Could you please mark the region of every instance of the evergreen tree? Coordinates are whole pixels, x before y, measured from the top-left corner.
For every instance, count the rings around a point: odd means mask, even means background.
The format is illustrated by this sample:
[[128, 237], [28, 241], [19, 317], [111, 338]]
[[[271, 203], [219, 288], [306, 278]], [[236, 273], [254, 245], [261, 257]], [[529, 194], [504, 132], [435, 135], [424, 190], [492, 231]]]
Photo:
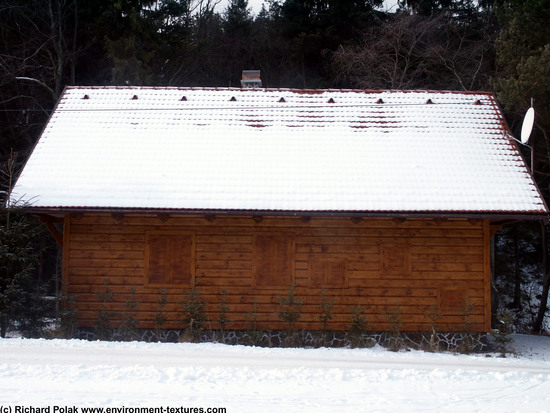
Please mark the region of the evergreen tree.
[[282, 34], [286, 40], [288, 49], [295, 68], [301, 75], [301, 84], [295, 84], [303, 88], [320, 87], [326, 87], [330, 85], [330, 67], [326, 58], [327, 51], [334, 51], [342, 45], [356, 41], [360, 38], [360, 34], [368, 27], [377, 23], [381, 14], [374, 9], [382, 4], [382, 0], [369, 0], [365, 1], [349, 0], [336, 1], [332, 0], [285, 0], [278, 8]]
[[545, 153], [541, 159], [547, 165], [550, 152], [550, 138], [547, 132], [550, 122], [550, 24], [550, 0], [511, 0], [498, 5], [497, 12], [503, 28], [496, 42], [497, 60], [499, 72], [494, 84], [500, 100], [511, 115], [521, 117], [530, 105], [531, 98], [534, 98], [537, 115], [538, 132], [543, 133], [546, 146]]
[[6, 185], [8, 189], [0, 200], [0, 336], [5, 337], [10, 323], [14, 321], [25, 321], [29, 331], [39, 329], [36, 316], [36, 306], [30, 306], [37, 297], [33, 295], [38, 288], [33, 281], [32, 275], [38, 256], [34, 243], [39, 232], [39, 226], [31, 221], [29, 216], [23, 213], [11, 199], [11, 188], [15, 174], [15, 157], [13, 153], [9, 160], [2, 168], [2, 178], [7, 181]]
[[[533, 101], [536, 111], [535, 127], [530, 139], [530, 145], [535, 153], [535, 162], [532, 168], [534, 176], [547, 202], [550, 200], [549, 182], [550, 170], [550, 27], [550, 0], [511, 0], [497, 3], [497, 13], [503, 28], [495, 45], [497, 54], [498, 74], [493, 83], [498, 97], [512, 120], [511, 124], [516, 136], [519, 136], [522, 116]], [[533, 326], [535, 331], [540, 331], [546, 311], [550, 287], [550, 275], [546, 225], [541, 224], [542, 240], [542, 291], [539, 311]]]
[[513, 114], [520, 115], [530, 106], [530, 99], [533, 97], [537, 103], [538, 116], [547, 126], [550, 122], [550, 79], [549, 75], [550, 45], [550, 0], [512, 0], [503, 3], [496, 9], [503, 28], [496, 43], [497, 57], [500, 71], [498, 77], [495, 81], [495, 86], [499, 93], [499, 98]]
[[24, 317], [26, 308], [24, 304], [29, 304], [33, 289], [32, 271], [35, 267], [37, 256], [33, 243], [36, 229], [27, 216], [15, 211], [8, 211], [3, 208], [1, 213], [0, 232], [0, 336], [5, 337], [10, 323]]
[[247, 28], [252, 22], [253, 20], [249, 6], [248, 0], [230, 0], [225, 12], [224, 28], [226, 32], [235, 32], [242, 31], [243, 35], [250, 34]]
[[245, 69], [254, 69], [256, 64], [252, 56], [254, 44], [252, 34], [252, 29], [253, 19], [248, 4], [248, 0], [231, 0], [225, 10], [223, 24], [223, 38], [224, 44], [223, 53], [226, 64], [224, 65], [227, 78], [227, 84], [231, 86], [240, 86], [241, 72]]
[[[37, 285], [33, 282], [32, 273], [36, 264], [38, 256], [34, 243], [39, 232], [37, 224], [32, 222], [29, 216], [22, 213], [19, 209], [14, 207], [9, 198], [11, 193], [8, 191], [0, 202], [2, 202], [0, 209], [0, 336], [5, 338], [9, 324], [15, 321], [25, 321], [28, 330], [33, 332], [38, 329], [37, 314], [41, 311], [37, 310]], [[9, 162], [8, 168], [12, 167]]]

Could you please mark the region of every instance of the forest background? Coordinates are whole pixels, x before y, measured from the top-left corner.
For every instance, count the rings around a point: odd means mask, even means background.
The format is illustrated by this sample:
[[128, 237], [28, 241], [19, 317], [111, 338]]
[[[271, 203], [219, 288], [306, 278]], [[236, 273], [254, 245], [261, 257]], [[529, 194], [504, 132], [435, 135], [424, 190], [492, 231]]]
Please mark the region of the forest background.
[[[534, 149], [534, 176], [548, 204], [550, 193], [550, 0], [401, 0], [388, 11], [381, 0], [266, 0], [258, 14], [252, 14], [247, 0], [107, 0], [0, 0], [0, 146], [2, 211], [0, 223], [0, 321], [3, 335], [11, 322], [23, 329], [37, 320], [42, 311], [36, 298], [59, 290], [59, 253], [53, 240], [33, 218], [18, 212], [5, 203], [10, 189], [66, 85], [102, 85], [239, 87], [242, 69], [260, 69], [264, 87], [465, 90], [494, 91], [506, 114], [507, 120], [515, 136], [519, 136], [523, 114], [532, 104], [536, 111], [535, 127], [529, 143]], [[506, 309], [514, 316], [515, 331], [545, 332], [549, 281], [547, 222], [507, 224], [494, 238], [493, 309], [495, 317]], [[531, 157], [530, 148], [520, 145], [527, 160]], [[29, 326], [30, 335], [37, 333]]]

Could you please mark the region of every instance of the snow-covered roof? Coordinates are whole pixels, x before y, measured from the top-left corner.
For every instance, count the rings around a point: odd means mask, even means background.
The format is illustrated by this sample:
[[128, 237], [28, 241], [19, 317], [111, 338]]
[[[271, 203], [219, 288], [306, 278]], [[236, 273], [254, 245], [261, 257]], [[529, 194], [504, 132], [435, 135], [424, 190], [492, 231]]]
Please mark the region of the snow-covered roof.
[[34, 208], [57, 208], [170, 209], [192, 211], [237, 211], [407, 213], [490, 213], [541, 214], [548, 210], [508, 130], [495, 98], [488, 92], [316, 90], [274, 89], [105, 87], [68, 87], [62, 95], [15, 187], [13, 197], [28, 200]]

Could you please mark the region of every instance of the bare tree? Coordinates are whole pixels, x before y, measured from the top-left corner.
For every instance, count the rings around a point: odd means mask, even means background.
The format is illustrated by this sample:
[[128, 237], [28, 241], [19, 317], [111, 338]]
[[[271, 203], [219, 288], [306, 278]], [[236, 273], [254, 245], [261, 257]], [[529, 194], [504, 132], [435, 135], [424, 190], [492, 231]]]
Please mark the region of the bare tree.
[[482, 30], [478, 31], [466, 26], [455, 24], [444, 14], [431, 18], [415, 14], [399, 13], [385, 23], [366, 32], [360, 45], [341, 48], [333, 54], [333, 62], [339, 81], [359, 88], [383, 88], [398, 89], [421, 88], [437, 88], [470, 90], [488, 82], [493, 57], [491, 38]]
[[437, 24], [436, 22], [416, 15], [399, 14], [392, 21], [365, 32], [360, 46], [342, 47], [334, 53], [333, 58], [339, 80], [351, 83], [354, 87], [367, 88], [379, 88], [402, 89], [414, 87], [427, 75], [426, 59], [430, 33]]
[[48, 92], [55, 101], [60, 94], [64, 83], [68, 81], [74, 84], [76, 60], [82, 49], [77, 38], [79, 20], [78, 15], [79, 0], [16, 1], [12, 0], [4, 0], [4, 6], [0, 11], [0, 17], [3, 27], [1, 39], [2, 53], [0, 60], [0, 82], [5, 84], [13, 81], [28, 82]]
[[12, 147], [24, 157], [26, 152], [33, 144], [65, 84], [75, 82], [77, 61], [85, 48], [79, 35], [79, 4], [81, 0], [3, 0], [0, 5], [0, 109], [0, 128], [1, 158], [5, 159], [10, 155], [5, 151]]

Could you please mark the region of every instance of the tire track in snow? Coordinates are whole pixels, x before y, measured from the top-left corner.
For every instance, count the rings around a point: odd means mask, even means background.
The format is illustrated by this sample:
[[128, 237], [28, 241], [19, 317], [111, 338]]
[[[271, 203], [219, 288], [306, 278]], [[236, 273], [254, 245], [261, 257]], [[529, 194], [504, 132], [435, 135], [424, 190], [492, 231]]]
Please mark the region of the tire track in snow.
[[75, 344], [56, 339], [45, 346], [42, 340], [25, 340], [25, 346], [6, 345], [8, 340], [0, 340], [0, 364], [46, 364], [99, 366], [97, 365], [176, 367], [246, 367], [268, 369], [286, 369], [298, 367], [324, 369], [354, 369], [377, 370], [381, 369], [400, 370], [412, 369], [417, 370], [434, 370], [438, 369], [475, 371], [506, 372], [510, 371], [550, 375], [550, 362], [539, 362], [531, 360], [514, 358], [505, 359], [476, 356], [461, 356], [449, 354], [435, 354], [416, 351], [393, 353], [386, 351], [363, 349], [272, 349], [216, 344], [196, 344], [182, 343], [178, 344], [124, 343], [107, 343], [98, 346], [93, 342], [80, 341]]

